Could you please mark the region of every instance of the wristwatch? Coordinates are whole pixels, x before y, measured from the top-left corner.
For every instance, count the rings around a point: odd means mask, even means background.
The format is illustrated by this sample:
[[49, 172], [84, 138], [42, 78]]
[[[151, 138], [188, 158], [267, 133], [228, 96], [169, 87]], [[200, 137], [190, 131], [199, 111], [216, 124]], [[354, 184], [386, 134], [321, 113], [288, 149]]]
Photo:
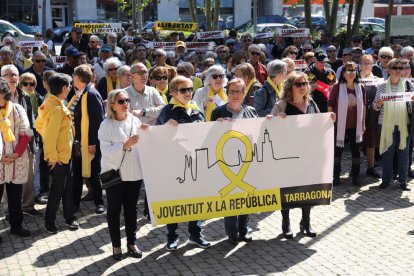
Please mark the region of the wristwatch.
[[142, 109], [142, 116], [146, 116], [146, 109]]

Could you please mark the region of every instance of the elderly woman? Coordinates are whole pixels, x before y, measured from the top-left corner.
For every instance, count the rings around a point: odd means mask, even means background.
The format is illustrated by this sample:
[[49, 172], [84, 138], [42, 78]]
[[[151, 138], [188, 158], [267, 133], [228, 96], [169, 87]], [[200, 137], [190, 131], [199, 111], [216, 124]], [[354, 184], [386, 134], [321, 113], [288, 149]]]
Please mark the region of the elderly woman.
[[268, 77], [261, 89], [258, 90], [254, 95], [254, 107], [260, 117], [264, 117], [270, 113], [274, 105], [281, 97], [283, 87], [282, 83], [287, 77], [287, 64], [280, 60], [273, 60], [267, 65]]
[[119, 85], [121, 89], [123, 89], [131, 85], [130, 72], [130, 67], [126, 65], [122, 65], [124, 66], [119, 67], [117, 71], [117, 78], [119, 81]]
[[99, 79], [96, 88], [99, 92], [103, 100], [106, 100], [107, 96], [108, 93], [114, 89], [116, 89], [120, 88], [120, 81], [117, 75], [117, 70], [121, 67], [121, 63], [118, 58], [113, 57], [115, 58], [110, 58], [105, 61], [104, 65], [104, 69], [106, 73], [106, 76]]
[[365, 88], [359, 82], [356, 64], [352, 62], [347, 62], [343, 67], [338, 83], [333, 86], [328, 103], [328, 112], [334, 112], [338, 117], [335, 127], [335, 141], [334, 162], [333, 185], [336, 186], [340, 185], [341, 162], [341, 158], [345, 142], [345, 138], [349, 139], [352, 157], [352, 167], [351, 169], [353, 185], [360, 186], [359, 176], [360, 170], [360, 144], [362, 141], [365, 130]]
[[381, 95], [385, 93], [414, 92], [414, 87], [412, 83], [400, 77], [403, 70], [403, 66], [400, 59], [392, 59], [388, 64], [388, 71], [390, 75], [386, 82], [378, 86], [375, 99], [373, 106], [374, 110], [380, 111], [379, 120], [379, 124], [381, 127], [381, 131], [379, 151], [382, 156], [382, 182], [379, 186], [380, 190], [388, 187], [392, 179], [393, 158], [395, 153], [398, 155], [398, 170], [400, 185], [401, 189], [406, 191], [410, 190], [407, 180], [408, 154], [408, 148], [410, 136], [409, 129], [410, 120], [409, 116], [412, 112], [412, 106], [411, 101], [407, 103], [403, 101], [398, 102], [385, 102], [381, 99]]
[[107, 114], [105, 119], [100, 126], [98, 135], [101, 145], [102, 159], [101, 161], [102, 173], [119, 169], [122, 181], [120, 184], [109, 187], [106, 191], [108, 204], [107, 215], [107, 221], [113, 249], [113, 258], [118, 261], [122, 260], [123, 256], [121, 248], [120, 227], [120, 216], [122, 205], [124, 209], [125, 230], [127, 237], [127, 249], [128, 255], [134, 258], [142, 258], [142, 253], [135, 243], [136, 237], [135, 233], [137, 229], [137, 211], [136, 207], [143, 178], [142, 175], [138, 151], [138, 144], [139, 136], [137, 135], [139, 128], [145, 129], [149, 125], [142, 124], [138, 118], [129, 112], [129, 104], [130, 100], [128, 94], [125, 90], [117, 89], [109, 93], [106, 105]]
[[30, 96], [32, 107], [33, 114], [36, 119], [37, 115], [38, 107], [42, 104], [43, 100], [39, 94], [35, 91], [35, 89], [37, 85], [37, 81], [35, 75], [31, 73], [25, 73], [20, 76], [19, 82], [19, 86], [24, 92]]
[[[311, 90], [309, 85], [308, 76], [304, 73], [292, 73], [287, 79], [284, 85], [283, 93], [281, 99], [277, 102], [272, 110], [270, 118], [275, 115], [284, 117], [292, 115], [312, 114], [320, 112], [316, 104], [312, 99], [310, 95]], [[310, 215], [311, 207], [307, 206], [302, 208], [302, 218], [300, 222], [300, 231], [310, 237], [316, 237], [316, 232], [311, 228], [310, 221]], [[289, 217], [290, 209], [281, 210], [282, 216], [282, 228], [283, 236], [287, 239], [293, 239], [293, 233], [290, 226], [290, 219]], [[331, 117], [334, 122], [336, 118], [335, 113], [331, 113]]]
[[22, 227], [23, 216], [22, 205], [22, 184], [26, 183], [28, 179], [29, 161], [27, 147], [30, 140], [33, 135], [33, 132], [30, 127], [27, 115], [23, 107], [11, 101], [11, 91], [8, 83], [4, 78], [0, 78], [0, 124], [2, 143], [2, 148], [0, 164], [0, 198], [2, 198], [4, 189], [7, 193], [8, 199], [8, 209], [10, 228], [11, 234], [17, 235], [22, 237], [26, 237], [31, 235], [30, 231]]
[[[244, 104], [243, 105], [246, 87], [245, 82], [240, 78], [234, 78], [228, 83], [227, 88], [228, 103], [224, 105], [220, 106], [213, 110], [211, 118], [211, 121], [217, 121], [248, 118], [257, 118], [258, 116], [254, 108]], [[249, 242], [253, 240], [249, 232], [248, 222], [249, 220], [248, 215], [240, 215], [236, 216], [224, 217], [225, 230], [230, 244], [237, 245], [239, 241]]]
[[[381, 177], [380, 173], [375, 170], [375, 148], [378, 147], [378, 136], [377, 129], [379, 112], [372, 109], [372, 104], [376, 96], [377, 86], [368, 84], [364, 85], [366, 93], [366, 120], [365, 118], [366, 129], [363, 140], [366, 148], [367, 164], [367, 168], [366, 175], [376, 178], [380, 178]], [[374, 58], [370, 55], [363, 55], [359, 66], [360, 78], [363, 79], [371, 79], [378, 78], [372, 74], [372, 69], [374, 62]]]
[[74, 129], [70, 113], [63, 102], [67, 97], [71, 89], [71, 77], [65, 74], [60, 73], [56, 73], [49, 78], [50, 93], [43, 105], [39, 109], [39, 116], [35, 123], [35, 127], [40, 134], [43, 140], [43, 144], [44, 158], [48, 163], [50, 167], [50, 173], [52, 180], [47, 203], [45, 219], [45, 226], [47, 231], [52, 234], [57, 234], [56, 220], [56, 216], [60, 203], [63, 198], [63, 212], [67, 227], [72, 230], [79, 229], [79, 224], [73, 214], [74, 209], [73, 206], [72, 182], [70, 178], [70, 163], [72, 152], [72, 148], [74, 133]]
[[227, 84], [227, 80], [224, 69], [219, 65], [212, 65], [207, 71], [205, 76], [204, 87], [197, 90], [194, 95], [193, 99], [197, 105], [199, 110], [203, 113], [207, 121], [211, 121], [211, 114], [214, 108], [218, 106], [224, 105], [227, 101], [227, 97], [225, 92], [225, 88]]
[[[205, 120], [203, 114], [198, 109], [196, 104], [191, 101], [193, 88], [193, 84], [191, 80], [182, 76], [176, 76], [170, 83], [170, 90], [172, 97], [170, 103], [163, 108], [157, 119], [157, 125], [169, 124], [175, 126], [184, 123], [191, 123], [204, 122]], [[210, 247], [210, 243], [205, 240], [201, 234], [201, 221], [190, 221], [188, 224], [188, 231], [190, 234], [189, 243], [195, 244], [202, 248], [206, 248]], [[177, 222], [172, 224], [167, 224], [168, 234], [167, 236], [168, 240], [166, 246], [166, 251], [173, 251], [177, 250], [178, 244], [178, 235], [177, 230], [178, 226]]]
[[171, 98], [171, 96], [169, 93], [168, 80], [169, 72], [167, 68], [162, 66], [157, 66], [151, 73], [150, 79], [154, 82], [154, 86], [160, 94], [165, 104], [169, 104], [168, 103]]
[[254, 99], [254, 95], [258, 89], [259, 90], [262, 87], [261, 83], [256, 79], [255, 74], [255, 70], [251, 64], [247, 63], [241, 63], [243, 64], [238, 65], [234, 68], [234, 72], [237, 78], [241, 78], [244, 82], [246, 86], [243, 104], [250, 105], [248, 106], [253, 106]]
[[293, 60], [290, 58], [286, 57], [281, 60], [287, 64], [287, 74], [289, 75], [293, 72], [295, 72], [295, 64], [294, 60]]
[[203, 87], [203, 83], [200, 78], [195, 76], [195, 72], [193, 64], [189, 62], [182, 62], [177, 65], [177, 74], [184, 76], [191, 79], [193, 82], [193, 92], [202, 87]]

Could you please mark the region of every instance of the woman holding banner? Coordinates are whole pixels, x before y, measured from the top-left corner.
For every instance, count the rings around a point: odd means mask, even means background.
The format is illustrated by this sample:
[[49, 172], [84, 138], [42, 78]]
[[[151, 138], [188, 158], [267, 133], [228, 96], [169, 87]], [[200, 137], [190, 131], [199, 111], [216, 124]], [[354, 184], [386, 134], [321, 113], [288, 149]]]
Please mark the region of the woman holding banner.
[[113, 248], [113, 258], [118, 261], [122, 260], [123, 256], [121, 248], [120, 227], [120, 218], [121, 208], [123, 205], [124, 211], [125, 230], [127, 237], [127, 254], [134, 258], [142, 258], [142, 253], [135, 244], [136, 237], [135, 233], [137, 228], [137, 212], [136, 207], [140, 190], [142, 183], [142, 176], [137, 144], [139, 139], [137, 133], [139, 128], [146, 129], [148, 125], [142, 124], [138, 118], [129, 112], [129, 104], [130, 100], [127, 91], [120, 89], [115, 89], [109, 93], [106, 105], [107, 114], [105, 120], [101, 123], [98, 134], [102, 156], [101, 163], [102, 168], [101, 173], [107, 172], [111, 170], [119, 170], [122, 182], [119, 184], [106, 189], [107, 199], [107, 219], [109, 231]]
[[[253, 107], [243, 104], [246, 87], [245, 82], [240, 78], [234, 78], [227, 84], [227, 89], [228, 103], [213, 110], [212, 114], [211, 121], [221, 121], [225, 120], [230, 121], [233, 119], [258, 118], [257, 113]], [[228, 237], [228, 242], [233, 245], [237, 245], [239, 241], [249, 242], [253, 240], [249, 232], [248, 222], [249, 220], [248, 215], [239, 215], [237, 216], [224, 217], [225, 230]]]
[[[204, 122], [205, 120], [204, 116], [199, 110], [196, 104], [192, 100], [193, 83], [190, 79], [183, 76], [176, 76], [170, 83], [170, 91], [172, 98], [170, 102], [162, 109], [160, 114], [157, 119], [156, 125], [170, 124], [168, 125], [178, 126], [178, 124]], [[197, 245], [202, 248], [206, 248], [210, 247], [210, 243], [204, 239], [201, 233], [201, 221], [190, 221], [188, 224], [188, 230], [190, 234], [189, 243]], [[177, 223], [173, 223], [171, 224], [167, 224], [168, 234], [168, 241], [166, 245], [166, 251], [173, 251], [177, 250], [178, 244]]]
[[[389, 75], [388, 80], [384, 83], [379, 85], [376, 94], [375, 100], [372, 106], [374, 110], [380, 111], [379, 119], [379, 123], [381, 131], [380, 142], [380, 153], [382, 156], [382, 182], [379, 186], [380, 190], [388, 187], [392, 179], [393, 157], [396, 152], [398, 156], [398, 170], [400, 186], [402, 190], [409, 191], [410, 187], [407, 183], [408, 153], [408, 148], [410, 136], [410, 121], [412, 118], [412, 102], [398, 101], [384, 101], [382, 97], [387, 93], [401, 93], [414, 91], [414, 85], [409, 81], [407, 81], [400, 76], [403, 70], [403, 62], [399, 59], [393, 59], [387, 64]], [[410, 97], [412, 101], [414, 97]]]
[[[311, 91], [307, 75], [304, 73], [297, 73], [293, 72], [284, 83], [284, 87], [282, 97], [275, 105], [271, 113], [268, 117], [279, 116], [283, 118], [290, 115], [315, 114], [320, 112], [316, 104], [310, 96]], [[310, 237], [316, 237], [316, 233], [312, 228], [310, 224], [310, 216], [311, 206], [304, 206], [302, 209], [302, 218], [300, 222], [300, 231]], [[287, 239], [293, 239], [293, 233], [290, 226], [290, 219], [289, 217], [290, 209], [281, 210], [283, 220], [282, 221], [282, 226], [283, 236]], [[331, 113], [331, 118], [335, 123], [336, 117], [335, 113]]]

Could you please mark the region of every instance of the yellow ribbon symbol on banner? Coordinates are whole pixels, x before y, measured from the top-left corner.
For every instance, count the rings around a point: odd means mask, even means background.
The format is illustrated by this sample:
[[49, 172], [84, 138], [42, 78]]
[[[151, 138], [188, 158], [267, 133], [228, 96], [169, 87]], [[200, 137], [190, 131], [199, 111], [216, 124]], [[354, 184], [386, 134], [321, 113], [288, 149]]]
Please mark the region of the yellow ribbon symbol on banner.
[[[218, 142], [216, 150], [216, 156], [220, 168], [225, 176], [231, 181], [229, 184], [219, 191], [222, 197], [226, 196], [228, 194], [237, 187], [253, 195], [256, 188], [243, 181], [243, 179], [248, 169], [250, 162], [245, 162], [252, 160], [252, 146], [250, 141], [247, 136], [240, 132], [234, 131], [228, 131], [222, 136]], [[223, 153], [224, 146], [228, 140], [233, 138], [237, 139], [244, 143], [246, 150], [246, 156], [238, 174], [237, 175], [232, 172], [225, 163]]]

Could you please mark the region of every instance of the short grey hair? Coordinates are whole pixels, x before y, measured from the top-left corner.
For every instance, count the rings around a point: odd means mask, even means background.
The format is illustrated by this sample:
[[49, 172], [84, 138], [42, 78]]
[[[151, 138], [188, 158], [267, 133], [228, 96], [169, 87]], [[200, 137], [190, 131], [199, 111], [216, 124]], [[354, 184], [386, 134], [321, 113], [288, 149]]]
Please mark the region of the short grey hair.
[[130, 66], [124, 65], [120, 67], [119, 67], [117, 71], [117, 75], [119, 79], [120, 78], [127, 73], [129, 74], [130, 73], [130, 69], [132, 68], [128, 67]]
[[155, 50], [154, 53], [155, 54], [162, 54], [163, 56], [167, 56], [166, 51], [162, 49], [159, 48]]
[[175, 58], [176, 55], [174, 51], [167, 51], [166, 53], [168, 58]]
[[192, 63], [188, 62], [182, 62], [177, 65], [177, 68], [182, 68], [186, 73], [190, 75], [194, 75], [194, 65], [193, 67]]
[[109, 72], [108, 71], [110, 65], [115, 65], [116, 67], [120, 67], [122, 65], [118, 58], [117, 57], [114, 57], [107, 59], [104, 64], [104, 68], [105, 72]]
[[1, 76], [3, 77], [5, 75], [6, 71], [12, 71], [18, 75], [19, 75], [19, 72], [16, 66], [12, 64], [8, 65], [5, 65], [1, 67]]
[[216, 59], [218, 58], [217, 54], [215, 52], [211, 51], [207, 51], [204, 56], [205, 59], [209, 58]]
[[0, 52], [9, 52], [7, 53], [12, 54], [13, 51], [12, 50], [10, 46], [3, 46], [0, 50]]
[[255, 44], [253, 44], [249, 46], [248, 49], [249, 53], [251, 51], [261, 52], [262, 51], [259, 45]]
[[107, 34], [107, 38], [110, 37], [117, 37], [117, 34], [113, 32], [108, 32]]
[[403, 48], [400, 53], [402, 57], [406, 58], [407, 55], [411, 52], [413, 52], [414, 54], [414, 48], [410, 46], [407, 46]]
[[394, 54], [394, 52], [391, 47], [381, 47], [378, 54], [379, 56], [385, 54], [389, 54], [393, 56]]
[[115, 89], [111, 91], [110, 91], [107, 97], [106, 108], [106, 117], [113, 120], [116, 118], [116, 114], [111, 105], [115, 103], [115, 99], [119, 96], [118, 95], [122, 93], [129, 97], [129, 96], [126, 90], [122, 89]]
[[93, 39], [97, 41], [99, 43], [100, 42], [100, 38], [99, 37], [95, 35], [91, 35], [89, 39], [90, 42], [92, 38]]
[[268, 74], [270, 77], [274, 77], [279, 75], [283, 73], [287, 70], [287, 63], [284, 62], [284, 61], [276, 59], [268, 63], [267, 68]]
[[225, 74], [225, 72], [224, 68], [220, 65], [214, 65], [210, 67], [209, 68], [205, 74], [204, 85], [205, 86], [210, 86], [210, 78], [212, 75], [219, 74], [224, 74], [223, 88], [226, 87], [228, 80]]

